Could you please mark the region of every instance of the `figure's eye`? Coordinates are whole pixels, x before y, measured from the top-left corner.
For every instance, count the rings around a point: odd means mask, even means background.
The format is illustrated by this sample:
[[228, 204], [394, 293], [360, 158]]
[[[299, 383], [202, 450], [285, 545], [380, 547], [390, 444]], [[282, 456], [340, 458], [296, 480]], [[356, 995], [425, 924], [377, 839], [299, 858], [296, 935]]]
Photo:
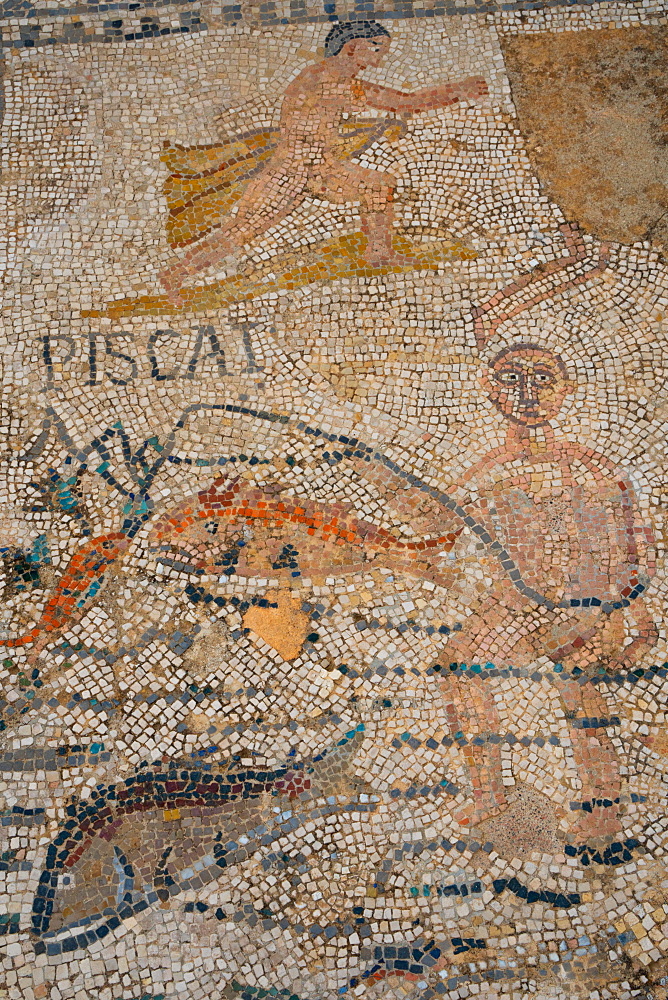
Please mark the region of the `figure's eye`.
[[520, 375], [517, 371], [510, 369], [500, 371], [496, 375], [496, 380], [503, 384], [513, 385], [519, 383], [520, 379]]
[[533, 374], [533, 380], [537, 385], [541, 385], [543, 386], [552, 384], [554, 381], [554, 376], [551, 372], [547, 371], [535, 371]]
[[215, 535], [217, 533], [219, 526], [219, 522], [215, 521], [210, 521], [205, 523], [205, 528], [209, 534]]

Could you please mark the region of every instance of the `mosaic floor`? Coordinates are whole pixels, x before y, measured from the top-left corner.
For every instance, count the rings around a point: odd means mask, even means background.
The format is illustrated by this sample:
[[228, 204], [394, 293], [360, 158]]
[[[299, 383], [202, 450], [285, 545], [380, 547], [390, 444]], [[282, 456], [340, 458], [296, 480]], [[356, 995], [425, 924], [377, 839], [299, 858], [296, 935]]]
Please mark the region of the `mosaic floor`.
[[668, 396], [668, 2], [574, 3], [544, 0], [266, 0], [135, 0], [6, 0], [2, 5], [4, 68], [2, 291], [0, 721], [0, 997], [16, 1000], [405, 1000], [478, 997], [615, 1000], [668, 998], [668, 689], [666, 523]]

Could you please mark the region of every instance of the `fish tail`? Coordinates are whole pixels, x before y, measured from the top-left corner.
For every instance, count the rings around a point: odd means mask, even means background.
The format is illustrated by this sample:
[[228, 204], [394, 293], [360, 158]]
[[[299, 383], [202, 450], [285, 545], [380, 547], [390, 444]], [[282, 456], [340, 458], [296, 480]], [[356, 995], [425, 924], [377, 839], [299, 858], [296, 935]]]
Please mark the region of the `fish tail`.
[[33, 642], [40, 635], [41, 629], [36, 627], [22, 636], [11, 639], [0, 639], [0, 646], [3, 646], [7, 648], [20, 648]]

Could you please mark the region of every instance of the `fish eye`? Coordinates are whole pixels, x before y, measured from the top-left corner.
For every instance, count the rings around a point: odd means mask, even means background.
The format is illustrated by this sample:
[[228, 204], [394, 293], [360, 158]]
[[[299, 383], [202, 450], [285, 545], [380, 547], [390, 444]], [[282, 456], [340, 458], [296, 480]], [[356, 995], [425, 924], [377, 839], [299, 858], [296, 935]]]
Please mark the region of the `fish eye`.
[[219, 521], [210, 521], [205, 523], [204, 527], [205, 527], [206, 531], [212, 535], [216, 535], [219, 527]]

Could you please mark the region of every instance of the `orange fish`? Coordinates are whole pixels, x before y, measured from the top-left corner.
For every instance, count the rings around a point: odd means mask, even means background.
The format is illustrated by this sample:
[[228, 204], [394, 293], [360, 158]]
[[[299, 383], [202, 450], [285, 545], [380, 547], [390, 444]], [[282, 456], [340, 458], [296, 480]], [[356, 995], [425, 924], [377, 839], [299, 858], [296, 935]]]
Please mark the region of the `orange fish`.
[[305, 500], [262, 489], [239, 479], [218, 478], [207, 488], [160, 517], [152, 530], [150, 544], [160, 563], [181, 573], [203, 575], [275, 576], [279, 574], [315, 579], [368, 570], [373, 560], [380, 555], [389, 568], [447, 585], [451, 580], [439, 565], [438, 556], [452, 548], [459, 531], [426, 540], [401, 541], [386, 529], [352, 514], [349, 504]]
[[10, 648], [16, 648], [31, 644], [35, 645], [32, 656], [49, 642], [54, 633], [59, 633], [79, 618], [92, 598], [101, 588], [106, 570], [129, 545], [128, 537], [119, 532], [112, 532], [90, 539], [73, 556], [58, 583], [54, 593], [47, 603], [40, 619], [29, 632], [14, 639], [0, 640], [0, 644]]

